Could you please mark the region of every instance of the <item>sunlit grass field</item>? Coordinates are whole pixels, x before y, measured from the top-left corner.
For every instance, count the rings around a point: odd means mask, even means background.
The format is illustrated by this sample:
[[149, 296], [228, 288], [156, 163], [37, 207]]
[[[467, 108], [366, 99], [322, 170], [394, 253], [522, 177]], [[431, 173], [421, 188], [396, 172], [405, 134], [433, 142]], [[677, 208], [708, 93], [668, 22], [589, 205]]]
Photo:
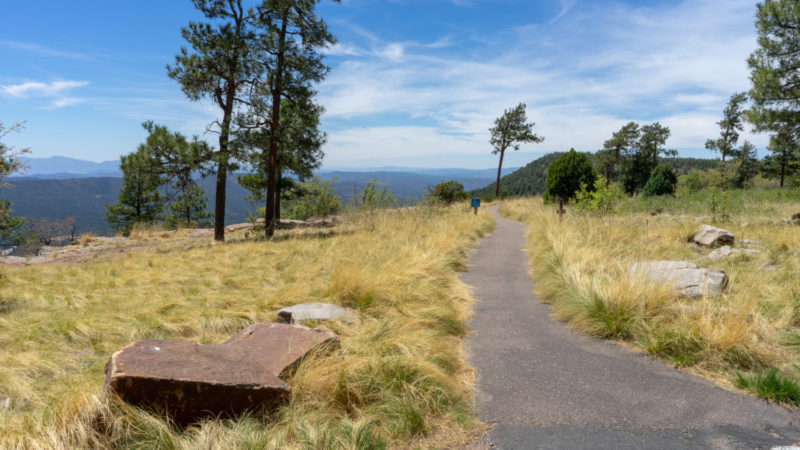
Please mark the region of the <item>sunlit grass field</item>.
[[[501, 213], [528, 224], [529, 250], [537, 292], [541, 300], [553, 304], [553, 315], [578, 331], [593, 336], [618, 340], [728, 387], [738, 386], [795, 406], [800, 406], [800, 398], [769, 396], [743, 381], [761, 379], [770, 373], [795, 384], [800, 377], [800, 263], [800, 227], [787, 225], [782, 219], [800, 211], [800, 202], [793, 195], [738, 192], [710, 197], [625, 200], [616, 214], [598, 215], [569, 209], [561, 222], [552, 205], [544, 205], [540, 198], [509, 200], [502, 205]], [[724, 270], [730, 278], [729, 287], [722, 297], [678, 298], [669, 290], [626, 277], [628, 263], [642, 260], [675, 260], [693, 262], [702, 267]], [[700, 253], [688, 246], [687, 241], [705, 222], [730, 230], [740, 239], [763, 241], [760, 253], [750, 258], [740, 255], [712, 262], [705, 258], [710, 249]], [[727, 202], [725, 217], [719, 213], [719, 198]]]
[[[472, 373], [461, 347], [472, 297], [456, 276], [472, 243], [494, 226], [485, 209], [476, 217], [464, 208], [446, 209], [421, 208], [398, 212], [370, 212], [350, 215], [339, 229], [329, 232], [285, 233], [268, 242], [243, 239], [243, 232], [221, 245], [213, 245], [209, 239], [160, 245], [88, 263], [1, 268], [0, 291], [0, 395], [12, 398], [13, 408], [0, 411], [0, 448], [398, 448], [461, 445], [482, 426], [473, 416]], [[328, 357], [305, 362], [290, 382], [293, 392], [290, 403], [271, 415], [257, 414], [235, 420], [210, 421], [179, 431], [157, 416], [126, 405], [103, 393], [104, 365], [112, 353], [138, 339], [184, 339], [217, 344], [254, 322], [275, 320], [278, 308], [313, 300], [350, 306], [360, 311], [360, 319], [352, 325], [336, 322], [322, 324], [340, 335], [342, 350]]]

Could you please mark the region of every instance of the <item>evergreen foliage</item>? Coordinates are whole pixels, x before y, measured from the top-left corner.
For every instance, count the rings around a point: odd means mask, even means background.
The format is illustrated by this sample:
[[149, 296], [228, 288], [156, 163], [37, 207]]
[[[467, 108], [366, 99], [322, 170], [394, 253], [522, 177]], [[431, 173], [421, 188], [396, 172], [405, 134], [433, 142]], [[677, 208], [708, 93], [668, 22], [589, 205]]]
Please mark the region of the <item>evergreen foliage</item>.
[[464, 187], [462, 183], [452, 180], [451, 181], [443, 182], [434, 187], [430, 195], [437, 200], [446, 204], [451, 204], [455, 202], [465, 200], [469, 195], [464, 191]]
[[193, 0], [194, 5], [204, 16], [207, 22], [191, 22], [180, 31], [191, 48], [182, 47], [173, 65], [167, 67], [168, 75], [179, 82], [184, 93], [191, 100], [210, 99], [220, 110], [221, 116], [208, 127], [219, 133], [217, 152], [212, 156], [216, 166], [215, 218], [214, 222], [215, 240], [224, 240], [224, 221], [226, 201], [226, 185], [228, 172], [235, 169], [235, 161], [240, 155], [237, 147], [230, 147], [230, 141], [236, 130], [235, 112], [251, 102], [245, 96], [253, 89], [255, 81], [264, 78], [267, 73], [266, 58], [260, 47], [254, 45], [258, 33], [254, 22], [257, 18], [255, 11], [244, 7], [242, 0]]
[[739, 149], [735, 162], [735, 168], [733, 172], [733, 187], [740, 189], [750, 187], [754, 178], [758, 175], [760, 168], [760, 162], [758, 161], [756, 147], [746, 140]]
[[597, 152], [595, 156], [595, 160], [599, 170], [604, 176], [607, 183], [611, 182], [618, 179], [620, 167], [623, 161], [624, 157], [631, 153], [638, 143], [641, 132], [639, 125], [634, 122], [630, 122], [612, 134], [612, 138], [604, 142], [603, 149]]
[[670, 166], [662, 164], [657, 167], [652, 173], [643, 190], [643, 195], [647, 197], [655, 196], [670, 195], [674, 194], [677, 183], [677, 177], [674, 171]]
[[520, 103], [516, 107], [505, 110], [503, 115], [495, 120], [495, 125], [490, 129], [491, 135], [490, 143], [493, 147], [492, 154], [500, 154], [494, 197], [496, 200], [500, 194], [500, 189], [502, 166], [505, 152], [509, 147], [515, 151], [519, 150], [520, 144], [529, 142], [538, 143], [543, 142], [544, 138], [533, 133], [533, 128], [535, 124], [532, 122], [528, 123], [525, 111], [526, 107], [525, 103]]
[[576, 152], [573, 148], [570, 151], [562, 155], [549, 166], [547, 172], [547, 176], [545, 197], [551, 199], [566, 203], [570, 200], [575, 198], [576, 193], [580, 191], [583, 187], [589, 186], [594, 187], [597, 176], [590, 160], [586, 154]]
[[335, 180], [324, 181], [314, 176], [310, 181], [302, 184], [300, 188], [303, 193], [299, 198], [289, 204], [288, 213], [288, 217], [292, 219], [302, 220], [306, 220], [313, 217], [322, 217], [338, 213], [342, 208], [342, 202], [333, 190], [333, 184]]
[[748, 63], [751, 73], [752, 88], [749, 93], [754, 104], [747, 114], [748, 120], [754, 124], [757, 131], [781, 132], [786, 138], [791, 137], [794, 147], [800, 134], [800, 82], [800, 41], [797, 30], [800, 29], [800, 4], [795, 0], [765, 0], [757, 5], [756, 16], [757, 42], [759, 47], [749, 56]]
[[191, 142], [182, 134], [169, 131], [166, 127], [147, 122], [142, 125], [149, 133], [145, 142], [138, 147], [137, 151], [121, 158], [122, 184], [117, 204], [107, 206], [106, 218], [113, 230], [128, 234], [134, 225], [141, 224], [150, 225], [163, 222], [168, 226], [173, 228], [179, 225], [190, 227], [205, 226], [210, 215], [207, 211], [207, 207], [203, 189], [197, 184], [196, 177], [204, 177], [210, 168], [208, 162], [212, 151], [208, 145], [195, 136]]
[[[322, 61], [322, 50], [335, 42], [334, 36], [330, 33], [326, 24], [315, 12], [315, 7], [319, 0], [264, 0], [256, 9], [254, 25], [263, 32], [258, 33], [255, 44], [263, 53], [264, 61], [268, 69], [268, 77], [257, 80], [255, 88], [252, 92], [251, 109], [252, 116], [245, 122], [263, 123], [263, 127], [268, 127], [268, 146], [263, 159], [266, 163], [266, 185], [265, 230], [268, 237], [274, 234], [277, 208], [275, 203], [281, 199], [278, 190], [278, 179], [281, 175], [278, 158], [279, 148], [285, 138], [284, 134], [298, 125], [283, 121], [281, 111], [285, 103], [294, 110], [291, 116], [296, 118], [303, 111], [319, 110], [312, 100], [315, 93], [313, 86], [324, 79], [330, 69]], [[300, 128], [309, 128], [309, 123], [314, 122], [313, 113], [311, 120], [301, 120]]]
[[[705, 146], [708, 150], [719, 152], [722, 159], [719, 168], [721, 174], [722, 186], [723, 189], [727, 188], [728, 180], [728, 168], [726, 162], [726, 157], [735, 157], [742, 151], [736, 147], [739, 137], [739, 132], [743, 131], [744, 127], [743, 125], [744, 105], [748, 98], [746, 93], [737, 93], [731, 97], [723, 112], [723, 119], [717, 123], [720, 128], [720, 137], [714, 140], [710, 139], [706, 141]], [[748, 171], [752, 165], [745, 164], [745, 171]], [[736, 174], [736, 178], [746, 173]]]
[[106, 219], [113, 230], [128, 235], [135, 224], [153, 224], [160, 220], [164, 206], [163, 197], [159, 189], [161, 182], [159, 175], [152, 165], [152, 160], [145, 147], [141, 146], [136, 152], [121, 156], [120, 168], [123, 174], [122, 186], [119, 193], [117, 204], [107, 205]]
[[761, 170], [765, 178], [772, 178], [780, 180], [780, 187], [783, 188], [787, 179], [796, 174], [800, 173], [800, 150], [794, 143], [790, 135], [785, 130], [781, 130], [771, 137], [768, 149], [772, 154], [765, 157]]

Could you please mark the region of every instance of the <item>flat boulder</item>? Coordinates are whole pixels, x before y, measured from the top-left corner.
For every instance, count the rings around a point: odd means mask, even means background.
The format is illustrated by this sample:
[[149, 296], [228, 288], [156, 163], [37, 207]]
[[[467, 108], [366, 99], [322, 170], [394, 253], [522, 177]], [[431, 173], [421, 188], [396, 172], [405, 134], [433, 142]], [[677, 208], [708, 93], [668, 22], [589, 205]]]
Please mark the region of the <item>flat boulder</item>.
[[728, 277], [724, 271], [699, 268], [696, 264], [678, 261], [643, 261], [629, 264], [627, 272], [629, 276], [639, 276], [652, 283], [671, 286], [677, 294], [690, 297], [699, 297], [704, 295], [713, 296], [721, 295], [728, 283]]
[[745, 255], [751, 257], [757, 255], [760, 251], [751, 249], [743, 248], [732, 248], [729, 246], [722, 246], [712, 251], [707, 257], [710, 260], [718, 260], [726, 258], [732, 256], [741, 255]]
[[285, 308], [278, 311], [278, 321], [284, 323], [296, 323], [309, 320], [341, 320], [350, 323], [354, 322], [356, 317], [355, 313], [351, 310], [337, 305], [325, 303], [315, 303], [304, 303]]
[[185, 425], [206, 417], [231, 417], [247, 411], [262, 409], [271, 410], [287, 402], [291, 391], [285, 380], [306, 356], [316, 350], [338, 344], [338, 338], [331, 331], [276, 323], [258, 323], [246, 328], [223, 344], [200, 344], [189, 341], [141, 340], [133, 343], [114, 354], [106, 365], [106, 388], [116, 393], [123, 401], [139, 406], [151, 407], [165, 411], [179, 424]]
[[243, 230], [248, 230], [254, 228], [254, 225], [251, 223], [240, 223], [238, 224], [233, 224], [226, 227], [225, 230], [228, 232], [233, 232]]
[[703, 225], [699, 231], [692, 236], [691, 241], [697, 244], [707, 247], [717, 247], [725, 245], [733, 245], [735, 240], [734, 234], [730, 231], [708, 225]]

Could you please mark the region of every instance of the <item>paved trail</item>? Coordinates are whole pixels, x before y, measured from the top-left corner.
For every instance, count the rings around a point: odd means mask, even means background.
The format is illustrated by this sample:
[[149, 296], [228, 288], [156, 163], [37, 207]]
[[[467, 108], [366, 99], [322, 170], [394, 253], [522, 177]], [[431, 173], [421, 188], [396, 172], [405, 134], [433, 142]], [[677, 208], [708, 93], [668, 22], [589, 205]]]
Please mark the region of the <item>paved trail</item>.
[[469, 272], [462, 274], [462, 280], [471, 286], [478, 301], [471, 324], [474, 334], [467, 340], [470, 358], [478, 373], [477, 400], [480, 419], [494, 426], [477, 446], [507, 449], [564, 448], [610, 449], [763, 448], [800, 443], [800, 414], [754, 398], [726, 391], [703, 379], [681, 372], [651, 358], [633, 352], [610, 342], [580, 336], [550, 318], [550, 307], [536, 299], [529, 271], [524, 225], [500, 217], [494, 206], [497, 227], [494, 233], [480, 241], [469, 261]]

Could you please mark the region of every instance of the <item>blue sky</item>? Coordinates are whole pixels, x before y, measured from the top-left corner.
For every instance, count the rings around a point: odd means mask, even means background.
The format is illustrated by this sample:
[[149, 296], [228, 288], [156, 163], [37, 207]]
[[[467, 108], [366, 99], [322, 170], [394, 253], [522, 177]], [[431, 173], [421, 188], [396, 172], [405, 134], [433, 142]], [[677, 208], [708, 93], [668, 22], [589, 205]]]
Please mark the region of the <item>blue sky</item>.
[[[385, 166], [489, 168], [498, 164], [489, 144], [489, 129], [504, 110], [524, 101], [537, 133], [545, 137], [544, 143], [527, 145], [506, 157], [505, 166], [523, 165], [544, 152], [567, 150], [595, 151], [623, 123], [659, 121], [673, 130], [667, 145], [687, 156], [713, 157], [702, 145], [707, 138], [717, 136], [721, 110], [732, 93], [749, 89], [746, 59], [755, 47], [755, 0], [638, 1], [558, 0], [344, 0], [339, 4], [323, 0], [318, 8], [339, 41], [325, 52], [332, 72], [318, 88], [320, 103], [326, 107], [322, 128], [329, 134], [324, 165], [329, 168], [377, 167]], [[45, 0], [4, 4], [0, 47], [0, 123], [27, 122], [24, 132], [6, 137], [6, 142], [18, 147], [31, 147], [34, 158], [59, 155], [96, 161], [112, 160], [133, 150], [146, 137], [140, 122], [154, 120], [189, 135], [201, 134], [216, 115], [213, 105], [186, 101], [177, 83], [167, 77], [165, 67], [183, 44], [179, 28], [200, 18], [189, 0], [86, 1], [70, 2]], [[769, 137], [746, 133], [743, 137], [763, 148]]]

